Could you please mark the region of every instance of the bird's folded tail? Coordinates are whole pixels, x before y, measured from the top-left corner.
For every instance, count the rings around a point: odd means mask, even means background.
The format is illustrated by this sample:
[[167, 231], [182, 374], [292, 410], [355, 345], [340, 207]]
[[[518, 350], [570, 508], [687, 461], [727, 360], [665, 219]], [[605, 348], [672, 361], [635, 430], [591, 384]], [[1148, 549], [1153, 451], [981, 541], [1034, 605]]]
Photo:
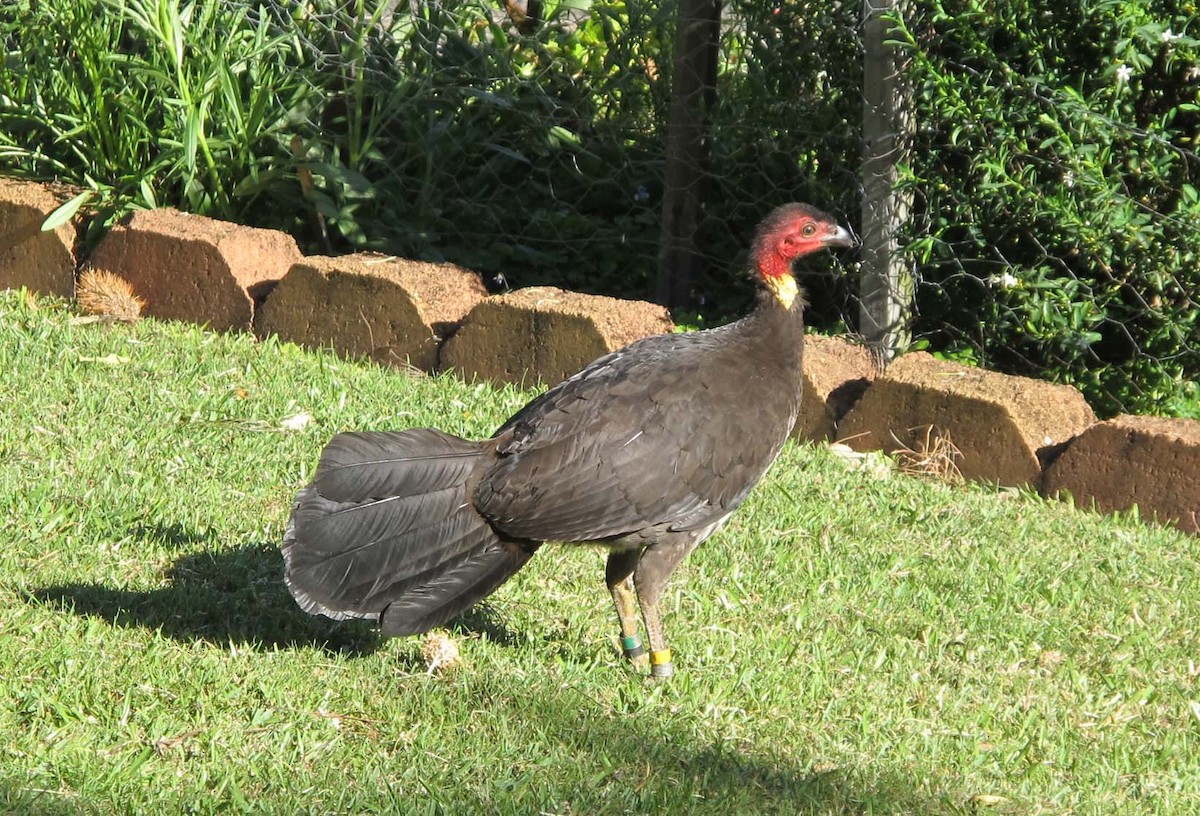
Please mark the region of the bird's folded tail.
[[286, 583], [303, 610], [337, 619], [352, 617], [378, 619], [385, 635], [419, 634], [443, 623], [488, 595], [521, 568], [537, 549], [537, 543], [504, 538], [474, 509], [470, 494], [477, 469], [488, 463], [483, 443], [468, 441], [430, 429], [416, 429], [400, 432], [344, 433], [333, 438], [324, 451], [312, 482], [298, 493], [283, 543]]

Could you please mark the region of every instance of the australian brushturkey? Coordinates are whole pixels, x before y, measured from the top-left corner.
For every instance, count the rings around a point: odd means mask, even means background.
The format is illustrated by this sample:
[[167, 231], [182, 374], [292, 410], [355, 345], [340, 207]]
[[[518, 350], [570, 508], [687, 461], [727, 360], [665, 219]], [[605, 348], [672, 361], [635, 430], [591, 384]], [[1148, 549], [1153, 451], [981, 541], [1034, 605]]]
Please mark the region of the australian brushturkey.
[[[823, 248], [852, 246], [853, 236], [824, 213], [800, 203], [775, 209], [757, 229], [751, 259], [761, 289], [753, 312], [735, 323], [707, 331], [649, 337], [603, 357], [526, 405], [486, 441], [468, 441], [431, 429], [337, 434], [326, 447], [312, 482], [298, 493], [283, 545], [287, 586], [303, 610], [339, 619], [354, 617], [379, 620], [384, 635], [417, 634], [443, 623], [491, 593], [527, 562], [543, 542], [594, 542], [610, 548], [605, 579], [615, 602], [625, 654], [660, 677], [673, 672], [658, 606], [666, 580], [683, 558], [724, 523], [776, 458], [793, 426], [800, 403], [804, 303], [792, 274], [792, 261]], [[637, 608], [640, 604], [649, 644], [649, 661], [638, 635]]]

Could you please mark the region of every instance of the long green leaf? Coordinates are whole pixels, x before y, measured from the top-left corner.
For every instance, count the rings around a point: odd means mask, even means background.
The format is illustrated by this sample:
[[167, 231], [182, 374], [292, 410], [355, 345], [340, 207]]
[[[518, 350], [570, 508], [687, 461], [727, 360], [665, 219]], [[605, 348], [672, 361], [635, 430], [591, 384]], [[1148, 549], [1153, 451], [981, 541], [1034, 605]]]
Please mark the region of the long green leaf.
[[73, 197], [53, 211], [43, 222], [41, 226], [41, 231], [46, 232], [54, 230], [70, 221], [84, 205], [94, 197], [96, 191], [88, 190]]

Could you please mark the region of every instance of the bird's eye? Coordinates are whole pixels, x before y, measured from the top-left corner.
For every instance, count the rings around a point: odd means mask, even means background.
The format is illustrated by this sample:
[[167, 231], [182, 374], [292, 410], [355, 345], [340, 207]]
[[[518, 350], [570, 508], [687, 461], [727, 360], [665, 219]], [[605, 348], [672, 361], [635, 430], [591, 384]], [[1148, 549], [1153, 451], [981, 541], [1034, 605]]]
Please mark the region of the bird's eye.
[[808, 223], [802, 228], [801, 232], [804, 237], [810, 237], [814, 235], [816, 231], [816, 226], [812, 223]]

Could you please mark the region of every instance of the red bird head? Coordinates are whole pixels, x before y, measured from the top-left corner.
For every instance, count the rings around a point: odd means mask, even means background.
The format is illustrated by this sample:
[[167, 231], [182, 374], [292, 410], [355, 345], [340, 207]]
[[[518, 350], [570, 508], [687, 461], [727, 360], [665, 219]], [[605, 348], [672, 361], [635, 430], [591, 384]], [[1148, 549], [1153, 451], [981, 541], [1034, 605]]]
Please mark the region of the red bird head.
[[792, 263], [797, 259], [827, 247], [856, 247], [858, 242], [851, 232], [838, 224], [831, 216], [806, 204], [792, 203], [778, 207], [768, 215], [758, 227], [752, 246], [752, 258], [755, 269], [764, 285], [786, 309], [791, 309], [799, 293], [799, 289], [792, 275]]

